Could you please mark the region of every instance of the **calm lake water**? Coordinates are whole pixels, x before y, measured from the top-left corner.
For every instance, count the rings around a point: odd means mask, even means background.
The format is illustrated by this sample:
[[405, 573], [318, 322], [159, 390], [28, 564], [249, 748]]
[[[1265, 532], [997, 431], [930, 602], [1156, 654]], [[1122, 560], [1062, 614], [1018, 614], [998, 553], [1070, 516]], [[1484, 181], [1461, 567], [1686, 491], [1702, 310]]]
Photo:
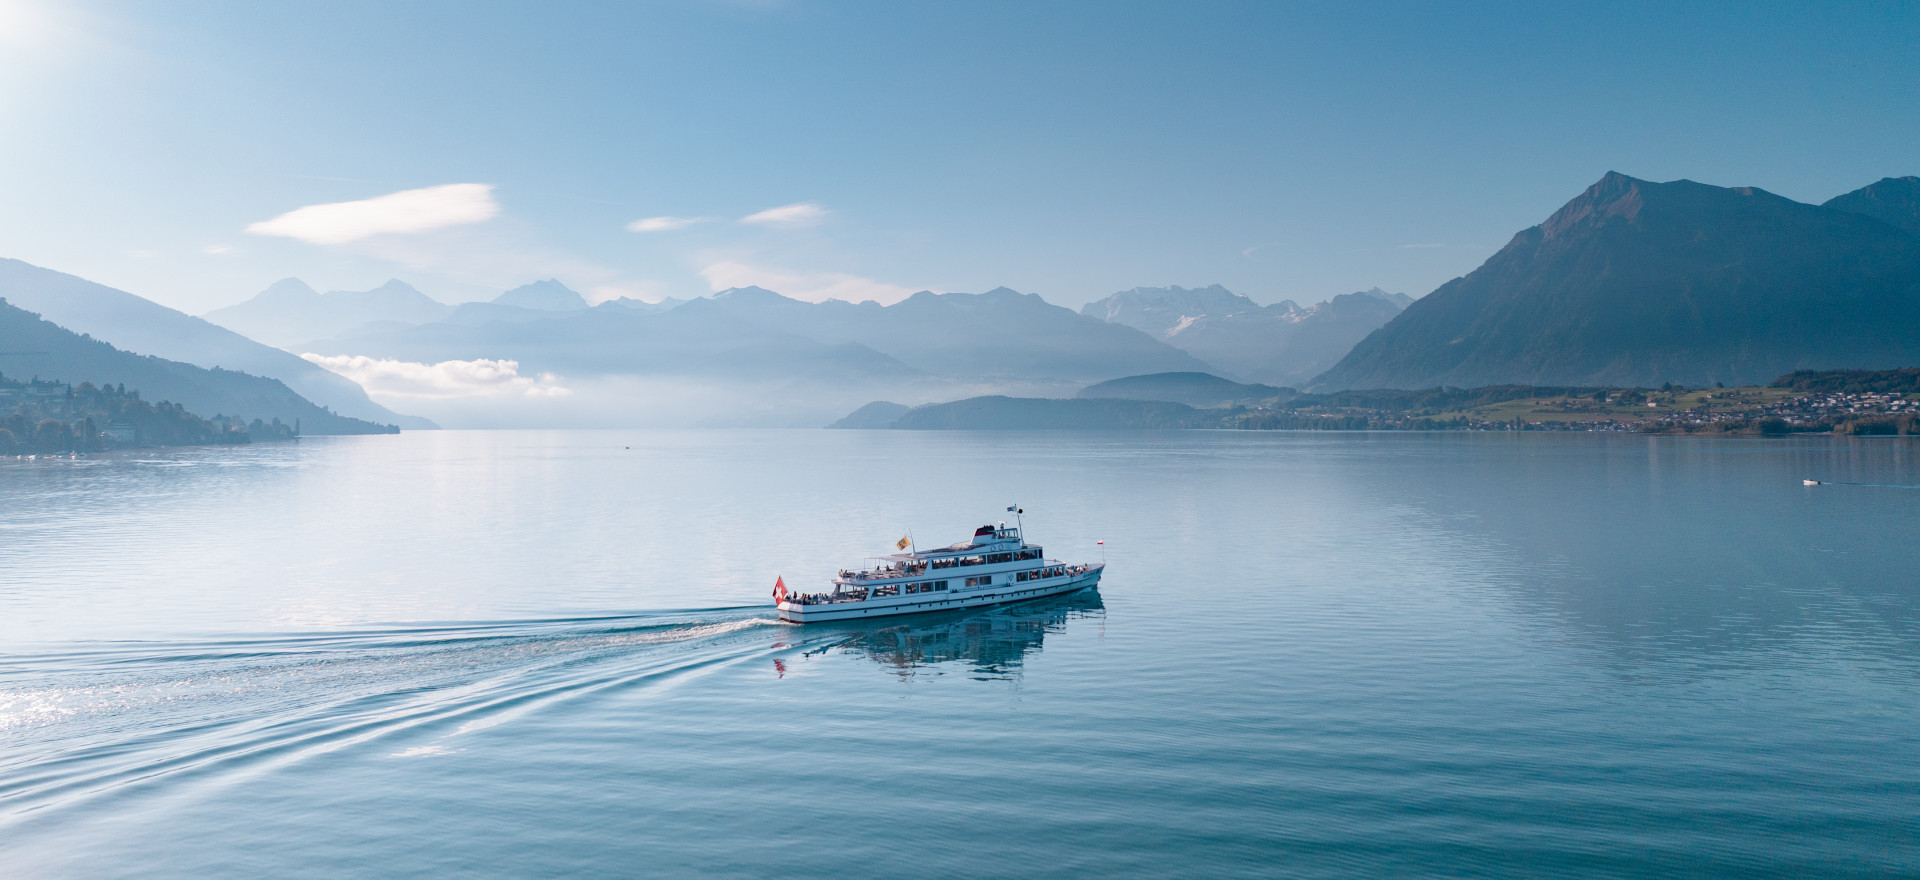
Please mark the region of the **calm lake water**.
[[[1728, 440], [1539, 434], [704, 432], [437, 432], [0, 464], [0, 872], [8, 877], [879, 876], [1879, 876], [1920, 873], [1920, 495], [1919, 447], [1909, 439]], [[776, 575], [806, 587], [911, 533], [926, 547], [960, 539], [1016, 502], [1050, 557], [1111, 562], [1099, 590], [1023, 606], [848, 625], [782, 626], [766, 605]]]

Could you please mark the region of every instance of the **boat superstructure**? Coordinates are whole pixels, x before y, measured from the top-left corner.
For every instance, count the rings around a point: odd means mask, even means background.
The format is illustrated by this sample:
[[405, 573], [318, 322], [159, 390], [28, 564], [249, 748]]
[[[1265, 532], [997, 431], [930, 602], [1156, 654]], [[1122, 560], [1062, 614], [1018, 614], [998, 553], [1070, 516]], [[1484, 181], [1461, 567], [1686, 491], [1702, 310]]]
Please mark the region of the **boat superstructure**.
[[893, 554], [874, 558], [876, 564], [861, 570], [841, 570], [833, 580], [831, 592], [787, 593], [783, 582], [774, 595], [780, 618], [790, 622], [846, 621], [912, 613], [970, 608], [1062, 594], [1098, 584], [1105, 563], [1070, 564], [1045, 558], [1042, 548], [1025, 542], [1021, 526], [1002, 523], [979, 526], [971, 539], [941, 549]]

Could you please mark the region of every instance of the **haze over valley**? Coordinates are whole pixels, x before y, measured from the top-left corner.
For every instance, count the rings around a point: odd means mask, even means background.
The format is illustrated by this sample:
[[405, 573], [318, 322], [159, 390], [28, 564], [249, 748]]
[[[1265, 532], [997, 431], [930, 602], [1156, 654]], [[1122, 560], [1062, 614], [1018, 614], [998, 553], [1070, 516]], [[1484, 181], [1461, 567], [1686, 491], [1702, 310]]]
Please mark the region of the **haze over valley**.
[[[981, 293], [912, 293], [892, 302], [806, 301], [750, 285], [685, 299], [588, 298], [556, 278], [534, 280], [484, 301], [445, 303], [396, 278], [369, 290], [319, 292], [298, 277], [281, 279], [245, 300], [193, 318], [129, 293], [15, 260], [0, 261], [0, 296], [50, 322], [128, 351], [277, 381], [316, 407], [355, 420], [408, 428], [542, 426], [820, 426], [878, 400], [906, 408], [978, 397], [1072, 398], [1088, 385], [1133, 376], [1188, 372], [1306, 392], [1512, 385], [1622, 387], [1758, 385], [1795, 370], [1888, 369], [1920, 362], [1920, 177], [1887, 178], [1813, 206], [1747, 187], [1724, 188], [1685, 181], [1656, 184], [1611, 172], [1540, 224], [1522, 231], [1477, 269], [1419, 297], [1373, 289], [1335, 295], [1306, 307], [1288, 299], [1264, 305], [1223, 287], [1132, 287], [1071, 310], [1005, 286]], [[143, 376], [99, 362], [30, 353], [20, 341], [0, 372], [138, 386]], [[300, 406], [249, 405], [263, 417], [294, 418]], [[334, 423], [308, 417], [309, 432]], [[194, 405], [219, 407], [199, 392]]]

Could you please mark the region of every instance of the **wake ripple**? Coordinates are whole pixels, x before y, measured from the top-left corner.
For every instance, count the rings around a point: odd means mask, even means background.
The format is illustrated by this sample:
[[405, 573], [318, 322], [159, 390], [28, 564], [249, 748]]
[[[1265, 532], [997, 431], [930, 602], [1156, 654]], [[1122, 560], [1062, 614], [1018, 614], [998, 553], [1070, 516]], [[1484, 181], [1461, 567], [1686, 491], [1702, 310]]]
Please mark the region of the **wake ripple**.
[[[669, 686], [692, 673], [762, 655], [767, 643], [745, 635], [758, 627], [781, 624], [760, 609], [719, 609], [668, 615], [469, 624], [214, 642], [108, 645], [0, 661], [0, 826], [39, 812], [126, 793], [156, 779], [228, 781], [340, 749], [367, 746], [398, 732], [445, 732], [433, 742], [504, 723], [550, 704], [612, 687]], [[432, 744], [403, 750], [397, 755], [430, 754], [444, 747]]]

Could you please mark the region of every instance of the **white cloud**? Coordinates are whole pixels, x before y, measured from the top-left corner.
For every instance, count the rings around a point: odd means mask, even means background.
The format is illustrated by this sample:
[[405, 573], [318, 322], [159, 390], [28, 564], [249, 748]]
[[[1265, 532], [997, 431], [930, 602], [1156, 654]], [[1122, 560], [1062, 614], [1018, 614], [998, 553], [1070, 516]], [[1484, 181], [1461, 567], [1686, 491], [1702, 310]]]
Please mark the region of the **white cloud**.
[[820, 222], [828, 212], [817, 203], [804, 202], [766, 209], [742, 218], [739, 222], [746, 224], [791, 228], [811, 226]]
[[421, 398], [521, 397], [536, 398], [569, 396], [573, 391], [558, 384], [558, 377], [550, 373], [529, 377], [519, 375], [519, 362], [512, 360], [453, 360], [430, 364], [356, 355], [328, 356], [306, 353], [301, 358], [360, 383], [370, 394], [392, 397]]
[[697, 218], [666, 216], [658, 216], [635, 220], [626, 225], [626, 230], [643, 233], [679, 230], [700, 223], [710, 222], [712, 218]]
[[699, 272], [714, 292], [736, 287], [756, 286], [769, 289], [795, 299], [812, 302], [839, 300], [854, 302], [872, 300], [886, 306], [904, 299], [916, 291], [910, 288], [843, 273], [809, 273], [768, 269], [734, 261], [721, 261], [709, 265]]
[[461, 183], [407, 190], [358, 201], [310, 205], [246, 227], [247, 232], [258, 235], [288, 237], [315, 244], [339, 244], [383, 234], [419, 233], [451, 226], [481, 222], [496, 216], [501, 211], [489, 184]]
[[202, 252], [208, 255], [213, 255], [218, 256], [236, 253], [236, 248], [226, 245], [209, 245], [202, 248]]

